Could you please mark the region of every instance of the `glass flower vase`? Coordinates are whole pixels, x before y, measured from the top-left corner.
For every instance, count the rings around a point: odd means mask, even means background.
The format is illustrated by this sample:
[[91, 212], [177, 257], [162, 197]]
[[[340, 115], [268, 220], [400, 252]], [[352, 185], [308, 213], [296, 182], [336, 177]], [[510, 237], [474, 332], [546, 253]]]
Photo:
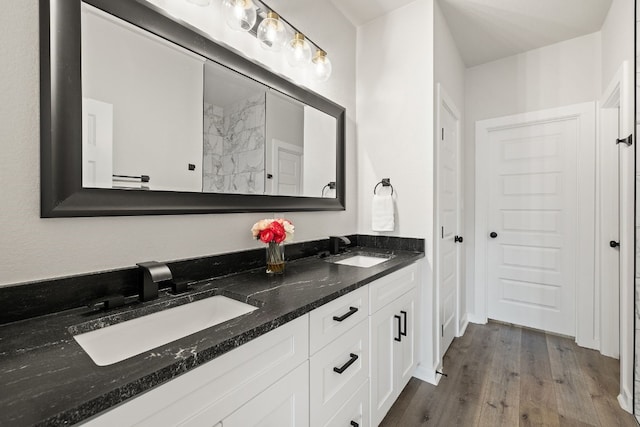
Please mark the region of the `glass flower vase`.
[[271, 274], [283, 274], [285, 269], [284, 249], [284, 245], [281, 243], [269, 242], [266, 248], [266, 262], [267, 266], [266, 273]]

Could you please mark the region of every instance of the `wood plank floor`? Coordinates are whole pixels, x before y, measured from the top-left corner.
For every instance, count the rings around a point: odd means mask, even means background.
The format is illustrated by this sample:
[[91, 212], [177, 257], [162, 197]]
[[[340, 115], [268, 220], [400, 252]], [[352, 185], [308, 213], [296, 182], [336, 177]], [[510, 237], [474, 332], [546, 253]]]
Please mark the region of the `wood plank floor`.
[[449, 377], [443, 377], [437, 387], [412, 378], [381, 424], [385, 427], [436, 426], [480, 426], [484, 427], [509, 426], [622, 426], [637, 427], [634, 417], [621, 409], [617, 401], [619, 386], [619, 360], [602, 356], [598, 352], [578, 347], [573, 340], [517, 327], [496, 323], [484, 325], [470, 324], [464, 336], [456, 338], [444, 357], [444, 368]]

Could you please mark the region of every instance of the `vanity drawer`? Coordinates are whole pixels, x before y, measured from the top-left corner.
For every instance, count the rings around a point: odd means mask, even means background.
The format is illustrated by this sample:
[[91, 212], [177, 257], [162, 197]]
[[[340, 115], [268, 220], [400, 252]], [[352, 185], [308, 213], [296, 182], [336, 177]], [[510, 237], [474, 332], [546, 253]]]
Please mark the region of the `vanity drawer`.
[[369, 314], [373, 314], [386, 305], [404, 294], [411, 289], [415, 288], [417, 284], [417, 277], [418, 271], [417, 264], [413, 264], [377, 280], [369, 284]]
[[323, 427], [343, 426], [348, 427], [369, 427], [371, 423], [369, 417], [369, 381], [366, 381], [358, 390], [337, 412], [334, 416], [330, 418], [327, 422], [322, 424]]
[[366, 318], [368, 313], [368, 287], [364, 286], [324, 305], [314, 310], [310, 314], [310, 354], [313, 354], [332, 341]]
[[370, 359], [369, 350], [369, 332], [367, 318], [318, 352], [310, 358], [310, 410], [312, 426], [323, 426], [359, 389], [368, 380]]

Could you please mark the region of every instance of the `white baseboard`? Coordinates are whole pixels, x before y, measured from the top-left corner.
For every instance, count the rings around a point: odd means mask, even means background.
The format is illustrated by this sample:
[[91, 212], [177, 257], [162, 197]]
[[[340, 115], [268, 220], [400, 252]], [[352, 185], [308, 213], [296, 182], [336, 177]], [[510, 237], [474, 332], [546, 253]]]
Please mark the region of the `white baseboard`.
[[631, 394], [626, 389], [622, 389], [620, 394], [618, 395], [617, 399], [619, 403], [621, 408], [627, 412], [633, 414], [633, 410], [632, 399]]
[[469, 322], [467, 315], [465, 315], [462, 320], [461, 325], [459, 329], [457, 337], [462, 337], [465, 333], [468, 326]]
[[586, 339], [583, 337], [576, 337], [576, 344], [581, 347], [582, 347], [599, 351], [600, 353], [610, 357], [612, 356], [602, 353], [602, 349], [600, 348], [600, 344], [599, 340], [591, 338], [590, 339]]
[[488, 320], [486, 317], [482, 317], [472, 313], [469, 313], [468, 316], [468, 321], [469, 323], [480, 324], [485, 324], [489, 321]]
[[424, 366], [419, 365], [414, 372], [413, 377], [417, 378], [421, 380], [437, 386], [441, 377], [441, 375], [436, 374], [436, 368], [428, 368]]

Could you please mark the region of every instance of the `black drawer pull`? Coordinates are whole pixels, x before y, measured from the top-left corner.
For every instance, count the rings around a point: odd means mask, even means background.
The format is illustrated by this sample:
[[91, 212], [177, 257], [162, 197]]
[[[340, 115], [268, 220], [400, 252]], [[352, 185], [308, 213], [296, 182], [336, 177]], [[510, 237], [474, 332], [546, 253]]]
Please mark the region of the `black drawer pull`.
[[400, 332], [401, 336], [407, 336], [407, 312], [405, 311], [401, 311], [401, 313], [403, 316], [403, 327], [404, 331], [401, 330]]
[[355, 353], [350, 353], [350, 360], [346, 362], [343, 366], [339, 368], [335, 367], [333, 369], [335, 373], [341, 374], [348, 368], [358, 359], [358, 355], [354, 354]]
[[401, 340], [402, 333], [401, 328], [401, 317], [398, 315], [394, 315], [394, 318], [397, 319], [398, 323], [398, 336], [393, 338], [395, 339], [393, 340], [400, 342]]
[[333, 320], [336, 321], [341, 322], [343, 321], [354, 314], [358, 311], [358, 308], [356, 307], [350, 307], [348, 312], [341, 316], [333, 316]]
[[350, 424], [352, 427], [359, 427], [359, 424], [357, 422], [353, 421], [351, 421]]

